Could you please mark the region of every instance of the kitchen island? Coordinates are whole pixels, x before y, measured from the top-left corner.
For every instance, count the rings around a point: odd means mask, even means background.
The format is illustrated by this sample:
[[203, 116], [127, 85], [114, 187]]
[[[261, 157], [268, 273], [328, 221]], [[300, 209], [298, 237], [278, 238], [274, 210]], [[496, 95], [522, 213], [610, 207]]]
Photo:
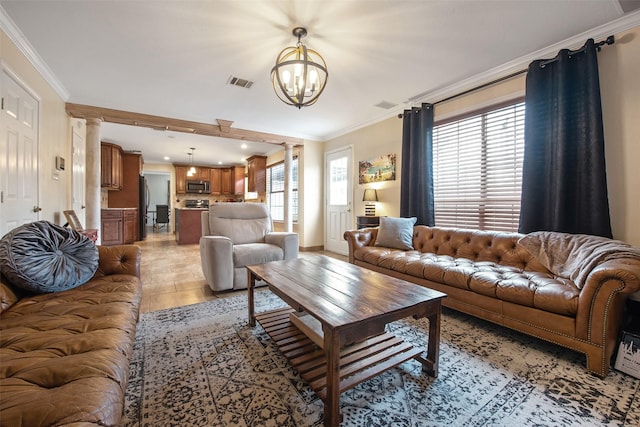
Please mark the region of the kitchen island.
[[181, 245], [186, 244], [198, 244], [201, 236], [201, 212], [208, 210], [207, 208], [175, 208], [175, 235], [177, 244]]

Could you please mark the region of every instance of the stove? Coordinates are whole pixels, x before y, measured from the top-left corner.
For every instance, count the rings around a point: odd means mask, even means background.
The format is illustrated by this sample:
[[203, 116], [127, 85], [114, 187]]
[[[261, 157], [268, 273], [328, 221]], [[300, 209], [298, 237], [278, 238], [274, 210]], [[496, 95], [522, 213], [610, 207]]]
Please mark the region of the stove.
[[185, 207], [188, 208], [208, 208], [209, 206], [209, 200], [207, 199], [189, 199], [185, 200]]

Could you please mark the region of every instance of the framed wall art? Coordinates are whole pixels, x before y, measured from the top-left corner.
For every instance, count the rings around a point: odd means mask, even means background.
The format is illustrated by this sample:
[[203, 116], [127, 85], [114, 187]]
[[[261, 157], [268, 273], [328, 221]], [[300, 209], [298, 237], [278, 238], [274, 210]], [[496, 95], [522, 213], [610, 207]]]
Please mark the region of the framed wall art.
[[363, 184], [376, 182], [387, 181], [396, 179], [396, 154], [389, 154], [369, 160], [359, 161], [359, 184]]

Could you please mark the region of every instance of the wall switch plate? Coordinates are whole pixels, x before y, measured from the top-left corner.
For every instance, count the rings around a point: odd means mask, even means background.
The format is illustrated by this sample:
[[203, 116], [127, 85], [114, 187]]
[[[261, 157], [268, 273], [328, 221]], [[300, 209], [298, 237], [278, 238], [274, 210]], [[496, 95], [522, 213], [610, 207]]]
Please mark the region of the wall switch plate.
[[56, 156], [56, 169], [62, 171], [66, 170], [65, 169], [65, 160], [64, 158], [60, 156]]

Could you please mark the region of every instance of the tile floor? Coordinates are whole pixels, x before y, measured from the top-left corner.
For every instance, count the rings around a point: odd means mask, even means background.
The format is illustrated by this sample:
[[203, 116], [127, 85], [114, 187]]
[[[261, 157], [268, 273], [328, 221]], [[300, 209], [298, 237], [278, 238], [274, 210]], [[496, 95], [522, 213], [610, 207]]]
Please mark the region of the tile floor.
[[[213, 299], [227, 297], [246, 292], [245, 290], [218, 292], [213, 293], [205, 281], [202, 271], [198, 244], [188, 245], [177, 245], [173, 231], [167, 230], [154, 231], [150, 226], [147, 231], [147, 238], [143, 241], [134, 243], [142, 248], [141, 269], [141, 277], [143, 284], [143, 295], [141, 309], [142, 313], [202, 302]], [[313, 256], [321, 253], [346, 261], [348, 257], [326, 252], [301, 252], [299, 256]]]

